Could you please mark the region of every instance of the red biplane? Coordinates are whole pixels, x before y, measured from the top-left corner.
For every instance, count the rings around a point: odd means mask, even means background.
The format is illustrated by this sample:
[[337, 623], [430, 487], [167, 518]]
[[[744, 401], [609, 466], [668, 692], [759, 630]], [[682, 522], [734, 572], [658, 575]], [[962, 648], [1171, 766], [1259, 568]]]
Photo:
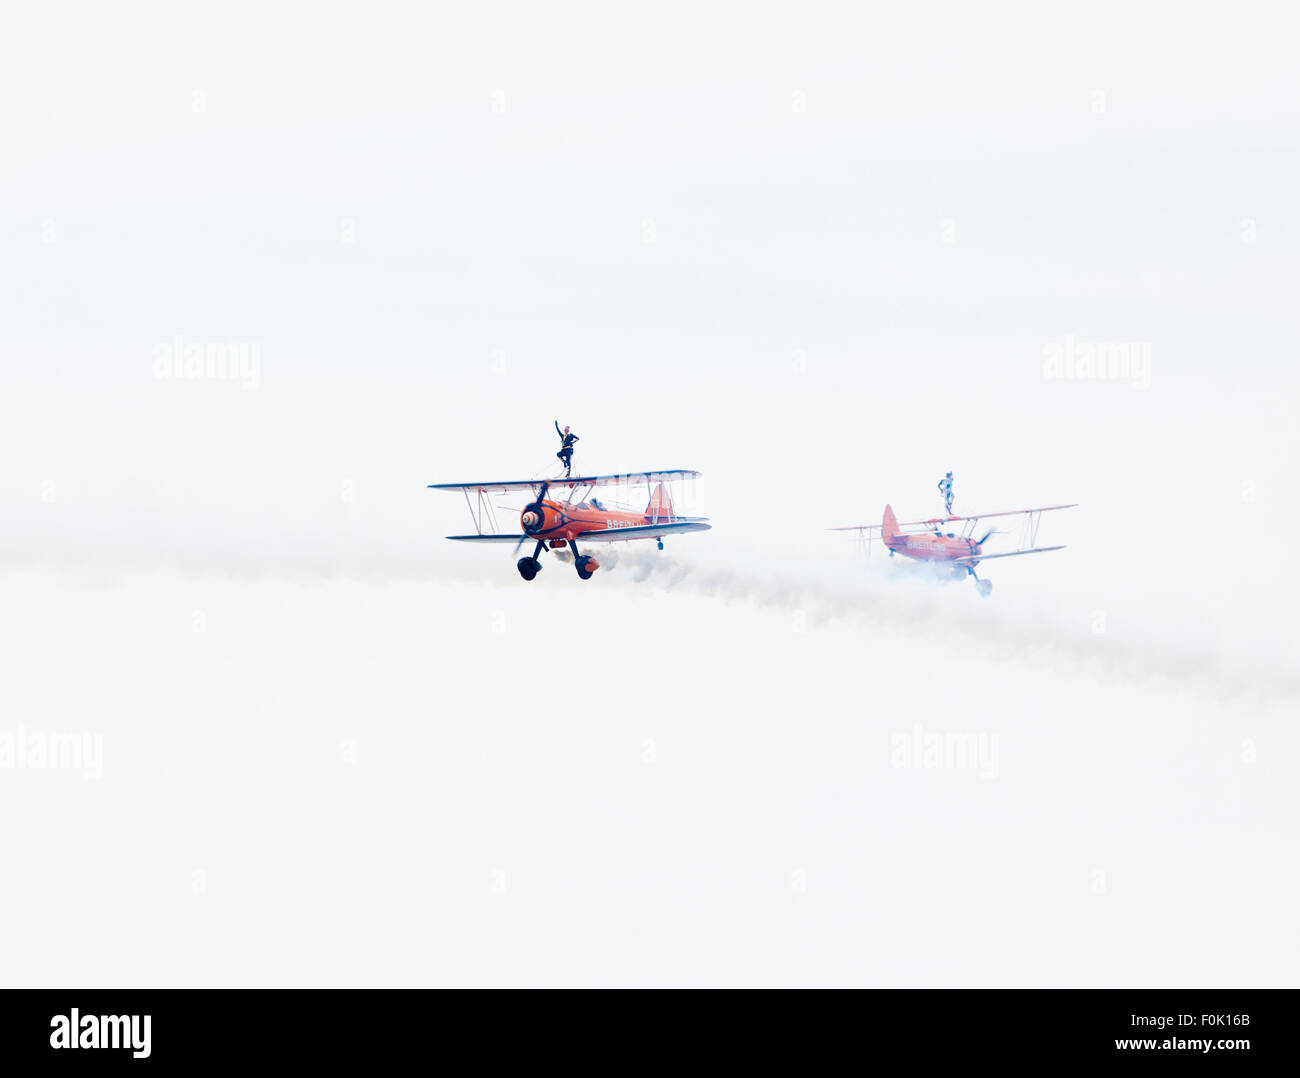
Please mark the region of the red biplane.
[[[663, 536], [711, 529], [706, 517], [677, 516], [666, 483], [699, 477], [700, 473], [688, 469], [611, 475], [482, 483], [430, 484], [431, 489], [463, 492], [477, 533], [446, 537], [461, 542], [514, 543], [516, 553], [527, 540], [535, 540], [533, 554], [519, 559], [516, 566], [523, 580], [532, 580], [541, 568], [539, 557], [544, 549], [571, 550], [578, 576], [586, 581], [600, 566], [592, 556], [580, 554], [576, 542], [614, 542], [655, 538], [663, 550]], [[492, 494], [532, 491], [532, 499], [518, 511], [521, 532], [500, 533]], [[627, 507], [603, 504], [594, 494], [595, 489], [623, 486], [638, 486], [644, 483], [649, 500], [643, 513]], [[568, 498], [548, 497], [553, 489], [568, 489]]]
[[[975, 579], [979, 595], [986, 596], [992, 591], [992, 582], [978, 577], [974, 567], [986, 560], [1065, 549], [1063, 545], [1035, 547], [1041, 513], [1075, 507], [1076, 503], [1071, 504], [961, 516], [947, 516], [899, 524], [891, 506], [886, 505], [881, 525], [861, 525], [829, 529], [836, 531], [855, 531], [868, 547], [878, 538], [889, 548], [891, 558], [895, 553], [921, 561], [941, 563], [951, 566], [953, 577], [959, 579], [967, 575]], [[997, 530], [990, 528], [979, 540], [973, 537], [979, 521], [995, 517], [1023, 516], [1020, 548], [1009, 551], [984, 554], [983, 545]], [[944, 531], [942, 526], [962, 521], [960, 532]], [[923, 531], [906, 533], [899, 530], [906, 527], [924, 527]]]

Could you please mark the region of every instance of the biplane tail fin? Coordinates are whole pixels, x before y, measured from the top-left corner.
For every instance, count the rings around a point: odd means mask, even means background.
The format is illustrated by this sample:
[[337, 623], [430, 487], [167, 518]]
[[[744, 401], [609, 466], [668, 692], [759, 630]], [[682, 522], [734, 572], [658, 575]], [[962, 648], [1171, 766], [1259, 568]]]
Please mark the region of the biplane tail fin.
[[886, 545], [890, 545], [898, 534], [898, 523], [891, 505], [887, 504], [884, 510], [881, 529], [881, 537]]
[[661, 481], [653, 491], [645, 512], [646, 518], [655, 522], [673, 519], [674, 515], [672, 500], [664, 485]]

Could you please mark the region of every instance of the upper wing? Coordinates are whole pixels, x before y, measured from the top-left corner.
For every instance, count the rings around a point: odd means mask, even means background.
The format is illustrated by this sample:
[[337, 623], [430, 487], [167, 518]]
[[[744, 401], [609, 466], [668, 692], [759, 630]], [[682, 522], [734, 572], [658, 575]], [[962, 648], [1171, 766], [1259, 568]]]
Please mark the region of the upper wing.
[[578, 537], [580, 541], [612, 542], [651, 538], [656, 538], [666, 535], [686, 532], [710, 530], [711, 525], [700, 521], [688, 521], [653, 525], [624, 527], [585, 532]]
[[899, 522], [899, 527], [922, 525], [936, 525], [958, 521], [972, 521], [995, 517], [1030, 514], [1076, 507], [1078, 503], [1031, 508], [958, 516], [940, 517], [909, 522]]
[[959, 564], [975, 563], [996, 558], [1000, 558], [1065, 549], [1064, 545], [1036, 548], [984, 555], [961, 557], [950, 560]]
[[644, 482], [673, 481], [699, 477], [701, 473], [691, 470], [674, 470], [641, 472], [549, 479], [545, 478], [519, 481], [497, 481], [441, 484], [429, 484], [429, 489], [461, 491], [507, 492], [521, 490], [535, 490], [546, 482], [553, 489], [593, 486], [597, 487]]
[[[1078, 503], [1069, 504], [957, 516], [939, 517], [907, 522], [899, 522], [897, 526], [901, 528], [921, 525], [934, 526], [961, 521], [975, 521], [988, 518], [1044, 512], [1076, 507]], [[882, 524], [873, 524], [830, 528], [834, 531], [880, 531]]]

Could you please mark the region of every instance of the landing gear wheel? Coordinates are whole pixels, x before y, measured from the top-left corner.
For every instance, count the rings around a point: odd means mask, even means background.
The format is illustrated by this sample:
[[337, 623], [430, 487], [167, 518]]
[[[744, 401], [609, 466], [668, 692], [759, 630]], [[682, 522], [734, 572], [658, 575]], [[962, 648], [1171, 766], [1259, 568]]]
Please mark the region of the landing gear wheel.
[[523, 557], [517, 563], [517, 568], [522, 578], [527, 581], [533, 580], [537, 573], [541, 568], [541, 564], [537, 559], [530, 557]]
[[592, 560], [589, 556], [581, 555], [575, 561], [575, 567], [580, 578], [584, 580], [590, 579], [594, 572], [596, 567], [589, 567]]
[[664, 548], [662, 538], [657, 539], [657, 547], [661, 552]]
[[976, 581], [978, 594], [982, 597], [986, 597], [991, 593], [993, 585], [991, 580], [982, 579]]

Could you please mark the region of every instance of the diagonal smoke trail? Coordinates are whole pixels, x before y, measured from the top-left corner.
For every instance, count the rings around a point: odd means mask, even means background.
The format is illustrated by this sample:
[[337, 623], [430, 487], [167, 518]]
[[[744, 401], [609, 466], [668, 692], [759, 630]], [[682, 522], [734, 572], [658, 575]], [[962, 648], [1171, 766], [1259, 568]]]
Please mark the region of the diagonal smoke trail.
[[[1134, 641], [1061, 623], [1059, 611], [1003, 609], [996, 600], [976, 600], [959, 583], [945, 588], [927, 566], [895, 566], [884, 580], [815, 559], [750, 558], [721, 565], [683, 560], [668, 552], [604, 547], [594, 551], [604, 570], [591, 585], [628, 594], [671, 592], [802, 615], [810, 626], [840, 623], [869, 638], [907, 639], [920, 647], [939, 647], [994, 663], [1013, 663], [1161, 691], [1185, 692], [1246, 707], [1300, 700], [1300, 675], [1286, 666], [1237, 663], [1190, 641]], [[446, 581], [492, 588], [521, 586], [505, 546], [498, 558], [478, 556], [362, 541], [345, 550], [314, 547], [292, 555], [216, 543], [211, 548], [159, 551], [123, 545], [115, 549], [0, 549], [0, 569], [48, 571], [71, 581], [101, 582], [132, 573], [170, 571], [192, 578], [318, 582], [349, 580], [383, 586]]]
[[1237, 665], [1194, 645], [1136, 643], [1002, 610], [993, 601], [975, 600], [956, 583], [957, 595], [941, 584], [941, 576], [927, 566], [901, 565], [894, 581], [869, 581], [863, 574], [811, 567], [766, 566], [757, 571], [744, 567], [705, 567], [646, 552], [621, 553], [616, 566], [623, 587], [646, 585], [723, 600], [750, 602], [762, 607], [803, 612], [809, 624], [842, 623], [866, 634], [911, 639], [920, 644], [935, 644], [998, 663], [1018, 662], [1137, 687], [1188, 692], [1223, 702], [1250, 704], [1293, 702], [1300, 698], [1300, 676], [1291, 668]]

